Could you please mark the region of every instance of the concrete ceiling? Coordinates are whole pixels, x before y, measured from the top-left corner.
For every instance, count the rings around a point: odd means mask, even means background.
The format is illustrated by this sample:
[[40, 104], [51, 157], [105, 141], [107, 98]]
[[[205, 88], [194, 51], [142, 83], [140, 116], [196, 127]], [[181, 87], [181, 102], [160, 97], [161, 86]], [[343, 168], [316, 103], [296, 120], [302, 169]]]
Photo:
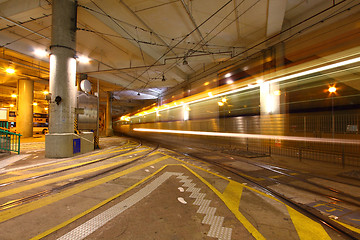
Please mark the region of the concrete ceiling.
[[[151, 99], [155, 99], [187, 80], [196, 72], [209, 65], [229, 60], [234, 56], [257, 43], [273, 36], [303, 20], [331, 6], [335, 2], [326, 0], [171, 0], [78, 0], [78, 12], [77, 51], [79, 56], [88, 56], [91, 60], [89, 64], [78, 63], [77, 73], [86, 73], [93, 82], [100, 79], [100, 88], [104, 91], [113, 91], [116, 99], [125, 101]], [[52, 8], [50, 0], [0, 0], [0, 44], [3, 48], [3, 54], [0, 63], [3, 68], [10, 64], [27, 69], [21, 72], [37, 81], [36, 89], [40, 91], [45, 88], [48, 77], [48, 56], [40, 57], [34, 54], [35, 49], [48, 49], [51, 44], [51, 14]], [[17, 77], [0, 73], [0, 84], [4, 85], [2, 95], [15, 90]], [[352, 1], [344, 1], [342, 8]]]

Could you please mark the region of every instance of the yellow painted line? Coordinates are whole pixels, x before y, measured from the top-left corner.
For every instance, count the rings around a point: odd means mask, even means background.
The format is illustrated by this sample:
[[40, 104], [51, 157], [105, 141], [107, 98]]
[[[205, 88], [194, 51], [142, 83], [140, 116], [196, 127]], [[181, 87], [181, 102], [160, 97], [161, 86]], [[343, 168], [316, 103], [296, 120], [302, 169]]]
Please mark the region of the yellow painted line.
[[[301, 240], [319, 239], [326, 240], [331, 240], [327, 233], [320, 224], [303, 215], [279, 200], [258, 190], [257, 190], [234, 181], [197, 166], [171, 156], [167, 155], [169, 157], [188, 165], [190, 165], [203, 171], [226, 180], [230, 182], [229, 183], [225, 190], [223, 194], [222, 194], [214, 187], [204, 179], [188, 167], [184, 165], [184, 167], [188, 169], [218, 195], [224, 202], [233, 213], [239, 220], [248, 230], [251, 234], [252, 229], [254, 228], [248, 220], [238, 211], [242, 190], [236, 190], [236, 188], [246, 188], [261, 195], [283, 204], [287, 207], [289, 213], [295, 227]], [[259, 232], [259, 236], [253, 236], [257, 239], [265, 239]], [[245, 225], [242, 221], [247, 222], [251, 225]], [[231, 200], [231, 196], [233, 196], [237, 199]]]
[[297, 232], [300, 239], [301, 240], [319, 240], [317, 239], [326, 240], [331, 240], [330, 236], [327, 233], [320, 223], [314, 221], [302, 214], [290, 207], [286, 205], [291, 218]]
[[107, 199], [87, 210], [81, 213], [62, 223], [38, 235], [30, 239], [31, 240], [38, 240], [66, 226], [71, 223], [88, 214], [103, 206], [108, 203], [124, 194], [129, 191], [133, 189], [139, 185], [143, 183], [157, 174], [164, 169], [167, 165], [162, 166], [160, 169], [133, 185], [118, 194], [111, 197]]
[[[69, 168], [74, 167], [80, 166], [94, 162], [95, 162], [101, 159], [102, 158], [99, 158], [97, 159], [81, 163], [73, 164], [75, 165], [66, 166], [54, 169], [46, 170], [39, 172], [31, 173], [23, 175], [21, 175], [5, 179], [0, 180], [0, 184], [6, 183], [10, 182], [24, 179], [36, 176], [47, 174], [52, 172], [64, 170]], [[120, 156], [114, 156], [114, 158], [116, 157], [120, 157], [129, 155], [140, 152], [148, 150], [149, 149], [144, 149], [146, 150], [141, 150], [134, 152], [124, 154]], [[117, 150], [119, 151], [114, 151], [116, 152], [120, 152], [125, 150]], [[72, 161], [74, 160], [70, 160], [68, 161]]]
[[[126, 159], [118, 162], [111, 163], [94, 168], [89, 169], [58, 177], [45, 180], [30, 184], [25, 185], [20, 187], [11, 189], [6, 191], [0, 192], [0, 198], [5, 197], [25, 191], [26, 191], [49, 184], [61, 181], [83, 175], [91, 173], [102, 170], [108, 168], [123, 164], [131, 161], [135, 159]], [[144, 151], [146, 150], [141, 150]], [[141, 151], [136, 151], [139, 152]]]
[[32, 211], [48, 205], [81, 192], [100, 185], [120, 177], [151, 165], [155, 164], [168, 158], [167, 155], [163, 157], [159, 158], [143, 164], [130, 168], [118, 173], [93, 181], [73, 187], [57, 194], [54, 194], [32, 202], [7, 210], [1, 212], [0, 217], [0, 223], [21, 215]]
[[283, 175], [277, 175], [273, 176], [269, 176], [269, 178], [275, 179], [285, 176]]
[[[181, 162], [185, 164], [190, 165], [196, 168], [201, 169], [201, 170], [209, 173], [213, 175], [223, 179], [229, 181], [229, 179], [223, 176], [209, 171], [193, 164], [189, 163], [177, 158], [162, 152], [161, 154], [165, 155], [171, 158]], [[242, 175], [253, 179], [254, 180], [260, 181], [261, 180], [265, 180], [262, 178], [254, 178], [250, 176], [243, 174]], [[195, 159], [194, 159], [194, 161], [199, 161]]]
[[[15, 171], [11, 171], [4, 174], [1, 176], [5, 175], [8, 175], [24, 171], [32, 170], [44, 167], [52, 166], [77, 160], [94, 156], [111, 153], [115, 153], [113, 152], [110, 152], [117, 149], [126, 147], [126, 145], [132, 145], [128, 143], [125, 144], [111, 149], [109, 149], [92, 154], [83, 156], [77, 158], [73, 158], [62, 161], [59, 161], [51, 163], [38, 166], [31, 167]], [[114, 152], [118, 152], [129, 150], [127, 149], [121, 149]]]
[[330, 219], [338, 223], [339, 224], [340, 224], [352, 231], [360, 234], [360, 229], [357, 228], [352, 226], [339, 221], [334, 219]]
[[[210, 174], [218, 177], [230, 182], [231, 180], [223, 176], [212, 172], [195, 165], [190, 163], [188, 163], [182, 160], [172, 156], [168, 155], [164, 153], [160, 153], [167, 156], [169, 156], [168, 157], [181, 162], [187, 165], [190, 165], [201, 170], [202, 171], [206, 172]], [[248, 186], [244, 186], [244, 188], [246, 188], [263, 196], [269, 198], [278, 202], [284, 204], [284, 203], [274, 197], [260, 191], [256, 189], [252, 188]]]
[[[235, 194], [239, 195], [234, 188], [238, 184], [236, 183], [232, 183], [230, 184], [234, 184], [229, 187], [228, 192], [225, 196], [222, 194], [213, 186], [203, 178], [191, 169], [185, 165], [181, 165], [187, 169], [194, 175], [210, 188], [225, 204], [229, 209], [235, 216], [243, 225], [249, 232], [251, 234], [258, 240], [265, 240], [265, 237], [247, 220], [238, 209], [239, 205], [234, 206], [237, 201], [229, 201], [228, 197], [230, 193], [230, 188], [232, 190], [231, 191], [235, 191]], [[229, 182], [233, 182], [235, 181], [231, 181]]]
[[239, 208], [241, 197], [243, 191], [244, 185], [234, 181], [230, 181], [225, 190], [223, 193], [223, 196], [224, 198], [233, 209], [235, 209]]

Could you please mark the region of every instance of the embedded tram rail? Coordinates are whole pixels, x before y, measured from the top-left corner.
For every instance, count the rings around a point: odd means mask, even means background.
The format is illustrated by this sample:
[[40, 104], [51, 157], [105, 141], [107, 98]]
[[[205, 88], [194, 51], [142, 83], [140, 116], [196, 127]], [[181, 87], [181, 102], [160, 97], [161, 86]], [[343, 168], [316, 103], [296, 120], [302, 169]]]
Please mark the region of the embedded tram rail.
[[[26, 165], [26, 161], [6, 167], [0, 177], [1, 188], [0, 199], [0, 223], [1, 239], [168, 239], [306, 239], [311, 236], [316, 239], [357, 239], [356, 231], [351, 232], [341, 224], [342, 218], [320, 220], [323, 216], [306, 208], [271, 187], [282, 183], [272, 183], [266, 178], [275, 174], [292, 176], [287, 169], [260, 163], [250, 164], [235, 158], [228, 162], [224, 156], [192, 148], [192, 153], [185, 153], [178, 148], [173, 149], [156, 144], [122, 137], [114, 137], [108, 146], [91, 154], [86, 154], [67, 159], [56, 160], [38, 159], [39, 163], [34, 165]], [[259, 169], [262, 164], [263, 168], [256, 174], [241, 170], [241, 166]], [[253, 179], [264, 178], [260, 182]], [[274, 179], [281, 180], [281, 176]], [[351, 230], [357, 229], [355, 225]], [[266, 182], [265, 186], [260, 185]]]
[[[333, 183], [337, 183], [343, 186], [348, 185], [352, 188], [360, 189], [360, 180], [355, 183], [345, 183], [345, 180], [337, 180], [322, 176], [318, 176], [309, 172], [305, 172], [259, 162], [249, 161], [242, 157], [242, 158], [221, 152], [189, 147], [184, 148], [180, 151], [177, 146], [175, 155], [188, 157], [205, 163], [210, 164], [227, 171], [241, 178], [250, 184], [298, 210], [304, 214], [325, 225], [352, 239], [360, 239], [359, 229], [360, 225], [356, 224], [357, 228], [351, 226], [345, 223], [338, 221], [339, 216], [327, 214], [326, 209], [319, 212], [319, 209], [313, 208], [316, 204], [306, 204], [302, 202], [297, 202], [296, 196], [289, 192], [280, 192], [270, 187], [273, 185], [283, 185], [304, 192], [328, 199], [334, 205], [344, 205], [349, 208], [354, 212], [359, 212], [360, 203], [359, 196], [345, 192], [332, 186], [328, 186], [323, 182], [327, 180], [327, 184]], [[244, 171], [244, 165], [252, 166], [258, 169], [255, 171]], [[316, 183], [314, 179], [321, 179], [320, 183]], [[316, 188], [312, 190], [311, 186]], [[190, 152], [186, 152], [189, 148]]]
[[[155, 146], [139, 156], [135, 153], [136, 157], [130, 161], [126, 162], [122, 164], [111, 167], [102, 171], [97, 172], [69, 182], [63, 185], [53, 187], [52, 189], [47, 190], [36, 193], [29, 196], [26, 196], [19, 199], [14, 199], [0, 205], [0, 211], [3, 210], [18, 206], [25, 203], [36, 200], [37, 199], [46, 196], [64, 189], [86, 181], [103, 175], [133, 163], [147, 156], [156, 150], [159, 146]], [[23, 178], [12, 181], [5, 182], [0, 184], [0, 188], [16, 183], [31, 181], [36, 179], [41, 178], [68, 171], [82, 167], [112, 159], [116, 157], [132, 154], [132, 152], [138, 149], [142, 146], [141, 141], [139, 144], [133, 147], [129, 146], [122, 147], [119, 149], [111, 149], [111, 153], [117, 152], [109, 156], [72, 165], [65, 167], [61, 167], [52, 172], [46, 171], [40, 172], [40, 174], [32, 174], [26, 175], [30, 177]], [[8, 195], [7, 191], [3, 191], [0, 195], [2, 197]], [[15, 191], [10, 190], [12, 195]]]

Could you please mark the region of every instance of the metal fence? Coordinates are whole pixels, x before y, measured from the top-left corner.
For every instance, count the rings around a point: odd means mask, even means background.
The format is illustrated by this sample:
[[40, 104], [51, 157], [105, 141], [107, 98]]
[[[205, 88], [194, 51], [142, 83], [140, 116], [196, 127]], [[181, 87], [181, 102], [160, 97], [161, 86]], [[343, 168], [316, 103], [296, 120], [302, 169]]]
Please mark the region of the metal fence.
[[21, 134], [16, 133], [12, 132], [5, 128], [1, 127], [0, 128], [0, 151], [7, 152], [15, 152], [19, 154], [20, 154], [20, 140]]

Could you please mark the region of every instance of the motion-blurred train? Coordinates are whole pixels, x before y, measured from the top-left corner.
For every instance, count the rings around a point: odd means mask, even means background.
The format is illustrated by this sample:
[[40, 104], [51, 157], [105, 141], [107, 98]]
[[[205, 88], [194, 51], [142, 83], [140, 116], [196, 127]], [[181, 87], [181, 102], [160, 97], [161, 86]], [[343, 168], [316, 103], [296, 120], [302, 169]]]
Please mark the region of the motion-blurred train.
[[229, 151], [235, 153], [254, 152], [268, 156], [272, 154], [278, 154], [290, 156], [302, 159], [306, 158], [343, 164], [360, 166], [359, 157], [360, 83], [360, 58], [359, 49], [355, 48], [323, 59], [318, 59], [272, 71], [255, 71], [256, 67], [249, 68], [243, 67], [238, 67], [218, 73], [217, 77], [202, 83], [198, 93], [187, 96], [182, 93], [177, 97], [173, 97], [165, 103], [158, 103], [143, 109], [135, 113], [121, 117], [114, 122], [114, 130], [131, 136], [135, 136], [167, 144], [205, 147], [216, 150]]

